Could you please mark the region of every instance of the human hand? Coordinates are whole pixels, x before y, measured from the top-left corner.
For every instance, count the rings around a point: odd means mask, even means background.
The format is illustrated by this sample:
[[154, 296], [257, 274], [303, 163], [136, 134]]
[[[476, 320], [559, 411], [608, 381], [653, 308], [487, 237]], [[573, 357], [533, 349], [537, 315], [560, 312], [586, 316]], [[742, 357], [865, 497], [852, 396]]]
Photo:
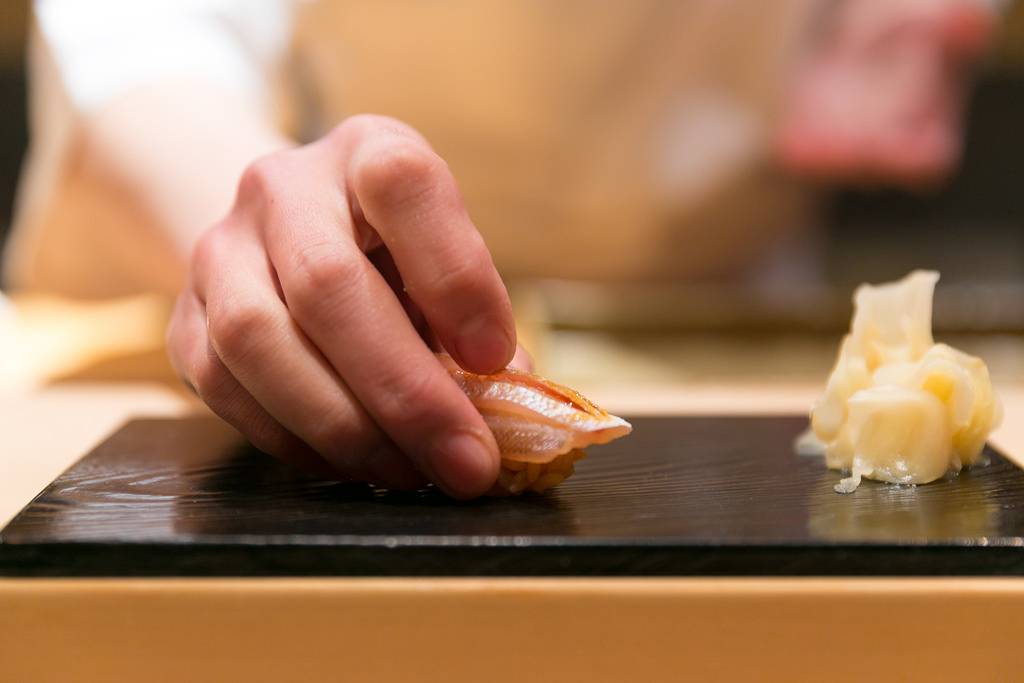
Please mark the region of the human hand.
[[889, 3], [872, 0], [842, 0], [832, 28], [812, 50], [798, 76], [782, 120], [777, 149], [781, 163], [797, 173], [833, 181], [878, 181], [910, 186], [930, 183], [949, 175], [960, 157], [963, 100], [968, 78], [967, 67], [981, 55], [991, 40], [994, 19], [988, 6], [979, 0], [895, 0]]
[[499, 467], [498, 449], [485, 423], [436, 358], [430, 346], [439, 344], [465, 369], [483, 374], [506, 366], [517, 350], [509, 297], [483, 241], [466, 212], [454, 180], [445, 163], [412, 128], [389, 118], [365, 115], [350, 118], [313, 144], [273, 153], [250, 164], [239, 183], [236, 201], [228, 216], [205, 232], [194, 249], [187, 288], [180, 294], [168, 332], [169, 355], [176, 370], [209, 407], [267, 453], [325, 475], [410, 490], [430, 480], [452, 496], [464, 498], [483, 494], [495, 482]]

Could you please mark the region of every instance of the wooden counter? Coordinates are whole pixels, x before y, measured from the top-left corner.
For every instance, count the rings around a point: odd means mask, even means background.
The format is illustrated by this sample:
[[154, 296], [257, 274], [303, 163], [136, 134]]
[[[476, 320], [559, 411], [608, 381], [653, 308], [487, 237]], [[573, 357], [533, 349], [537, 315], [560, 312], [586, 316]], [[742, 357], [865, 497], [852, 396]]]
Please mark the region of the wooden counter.
[[[750, 579], [720, 578], [563, 578], [209, 579], [0, 579], [0, 681], [267, 680], [449, 681], [864, 680], [868, 678], [996, 680], [1019, 679], [1020, 614], [1024, 611], [1024, 579], [806, 578]], [[75, 460], [131, 416], [176, 416], [204, 409], [170, 385], [126, 382], [123, 361], [113, 383], [110, 372], [82, 372], [85, 364], [129, 352], [159, 358], [165, 302], [136, 300], [89, 308], [20, 301], [21, 326], [6, 338], [22, 355], [7, 350], [6, 384], [0, 380], [0, 526]], [[552, 376], [575, 385], [610, 410], [630, 414], [802, 413], [820, 390], [837, 340], [793, 340], [768, 346], [746, 340], [724, 345], [712, 339], [660, 340], [652, 347], [606, 344], [593, 336], [566, 334], [536, 343]], [[1024, 456], [1024, 376], [1020, 341], [1010, 340], [996, 349], [973, 349], [988, 360], [999, 355], [1006, 419], [994, 442], [1011, 458]], [[60, 376], [71, 373], [80, 379], [32, 389], [32, 375]]]
[[[189, 680], [331, 678], [354, 680], [672, 680], [691, 679], [860, 680], [883, 672], [897, 678], [1007, 680], [1017, 677], [1024, 579], [507, 579], [337, 579], [2, 579], [0, 587], [0, 680]], [[4, 523], [44, 485], [118, 424], [135, 415], [173, 415], [198, 409], [183, 395], [159, 385], [63, 384], [0, 398], [5, 447], [0, 462], [0, 518]], [[802, 411], [819, 388], [812, 384], [704, 384], [626, 389], [597, 383], [587, 389], [614, 410], [631, 413], [745, 413]], [[1011, 457], [1024, 453], [1024, 390], [1002, 387], [1008, 418], [996, 441]]]
[[931, 680], [1007, 681], [1019, 679], [1020, 614], [1024, 611], [1024, 580], [839, 580], [661, 579], [631, 580], [529, 579], [449, 580], [279, 579], [275, 580], [10, 580], [0, 583], [0, 678], [13, 681], [208, 680], [494, 681], [798, 681]]

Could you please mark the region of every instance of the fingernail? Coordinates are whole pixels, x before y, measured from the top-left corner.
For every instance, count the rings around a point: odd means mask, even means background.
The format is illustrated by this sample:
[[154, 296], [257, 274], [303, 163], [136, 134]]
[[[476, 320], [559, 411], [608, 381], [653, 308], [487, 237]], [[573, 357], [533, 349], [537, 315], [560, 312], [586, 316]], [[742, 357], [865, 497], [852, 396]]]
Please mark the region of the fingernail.
[[485, 314], [471, 319], [460, 328], [456, 343], [456, 349], [460, 360], [470, 370], [483, 373], [501, 370], [511, 358], [514, 352], [514, 341], [504, 327]]
[[497, 475], [498, 463], [491, 451], [481, 438], [469, 432], [456, 432], [446, 438], [432, 459], [431, 468], [439, 479], [443, 488], [451, 495], [471, 497], [484, 493], [493, 483]]

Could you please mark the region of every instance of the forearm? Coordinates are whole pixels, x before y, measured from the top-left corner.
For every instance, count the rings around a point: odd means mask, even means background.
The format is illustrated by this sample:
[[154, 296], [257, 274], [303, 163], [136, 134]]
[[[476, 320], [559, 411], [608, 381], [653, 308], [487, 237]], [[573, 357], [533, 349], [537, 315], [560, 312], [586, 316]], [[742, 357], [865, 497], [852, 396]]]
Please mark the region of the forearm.
[[[229, 210], [239, 176], [246, 165], [256, 157], [291, 144], [266, 115], [241, 96], [199, 82], [169, 81], [126, 93], [86, 118], [82, 124], [80, 154], [76, 168], [79, 183], [105, 197], [124, 205], [134, 218], [118, 229], [142, 232], [131, 236], [133, 240], [143, 239], [166, 247], [167, 258], [177, 261], [176, 269], [184, 274], [188, 256], [198, 235]], [[153, 287], [165, 287], [166, 283], [153, 283]]]

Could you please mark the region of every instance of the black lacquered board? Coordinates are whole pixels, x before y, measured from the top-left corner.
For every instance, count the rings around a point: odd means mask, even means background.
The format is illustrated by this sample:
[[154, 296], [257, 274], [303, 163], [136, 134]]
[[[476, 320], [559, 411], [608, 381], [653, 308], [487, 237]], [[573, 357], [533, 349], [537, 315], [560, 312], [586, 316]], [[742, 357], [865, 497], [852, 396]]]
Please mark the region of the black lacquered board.
[[635, 418], [633, 435], [592, 451], [577, 467], [577, 475], [547, 494], [459, 503], [431, 490], [412, 494], [392, 493], [364, 486], [310, 480], [245, 445], [238, 435], [214, 418], [140, 419], [129, 423], [52, 483], [0, 533], [0, 575], [15, 576], [425, 576], [946, 575], [1024, 575], [1024, 472], [995, 452], [986, 451], [987, 465], [927, 486], [903, 487], [867, 482], [850, 496], [832, 492], [839, 475], [826, 469], [820, 459], [793, 454], [792, 439], [807, 426], [804, 417]]

